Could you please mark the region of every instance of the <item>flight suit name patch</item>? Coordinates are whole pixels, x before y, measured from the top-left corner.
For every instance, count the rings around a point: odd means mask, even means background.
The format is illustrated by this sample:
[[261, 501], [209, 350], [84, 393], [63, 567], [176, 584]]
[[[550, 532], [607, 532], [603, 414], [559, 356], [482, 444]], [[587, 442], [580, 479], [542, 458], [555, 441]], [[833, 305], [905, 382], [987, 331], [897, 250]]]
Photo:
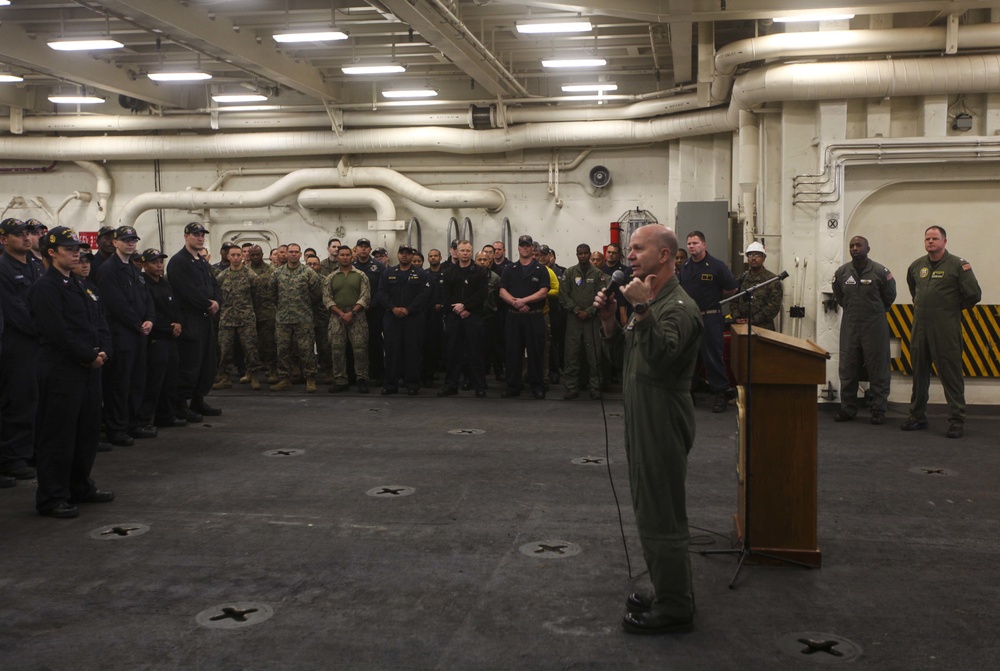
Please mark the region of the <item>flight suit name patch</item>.
[[935, 270], [931, 275], [931, 279], [940, 279], [945, 277], [945, 275], [944, 271], [940, 270]]
[[856, 283], [855, 278], [852, 276], [847, 278], [844, 283], [846, 285], [855, 285]]

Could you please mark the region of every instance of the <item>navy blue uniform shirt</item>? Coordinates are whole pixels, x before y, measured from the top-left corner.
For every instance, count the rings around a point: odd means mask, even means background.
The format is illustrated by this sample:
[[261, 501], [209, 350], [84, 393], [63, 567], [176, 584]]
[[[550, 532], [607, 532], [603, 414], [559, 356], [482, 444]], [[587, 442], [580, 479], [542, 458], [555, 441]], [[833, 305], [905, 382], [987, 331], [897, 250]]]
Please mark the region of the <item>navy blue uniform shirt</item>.
[[720, 309], [719, 301], [723, 299], [723, 292], [732, 290], [737, 288], [735, 278], [726, 264], [706, 253], [705, 257], [699, 262], [690, 257], [682, 267], [679, 280], [682, 287], [697, 304], [702, 312]]
[[27, 297], [30, 287], [44, 274], [44, 268], [27, 256], [25, 263], [21, 263], [8, 254], [4, 254], [0, 259], [0, 305], [5, 321], [5, 332], [18, 334], [24, 337], [33, 338], [37, 337], [37, 327], [30, 313]]
[[[505, 269], [501, 278], [501, 288], [505, 289], [513, 298], [525, 298], [535, 293], [542, 288], [550, 288], [550, 276], [547, 268], [533, 259], [528, 265], [524, 265], [519, 262], [512, 264]], [[542, 309], [546, 301], [545, 297], [527, 304], [531, 311]]]
[[413, 266], [406, 270], [402, 270], [397, 266], [388, 268], [382, 273], [379, 284], [378, 293], [380, 305], [387, 311], [397, 307], [406, 308], [410, 314], [418, 313], [424, 308], [431, 293], [431, 283], [426, 271]]

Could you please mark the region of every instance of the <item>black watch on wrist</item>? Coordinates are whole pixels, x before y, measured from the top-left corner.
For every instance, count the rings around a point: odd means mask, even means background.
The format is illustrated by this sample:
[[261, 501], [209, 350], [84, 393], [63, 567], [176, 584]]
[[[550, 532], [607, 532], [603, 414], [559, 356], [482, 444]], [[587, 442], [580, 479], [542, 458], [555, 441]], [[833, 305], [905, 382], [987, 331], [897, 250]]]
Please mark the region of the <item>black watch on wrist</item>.
[[644, 302], [639, 302], [641, 303], [636, 303], [633, 307], [633, 312], [638, 315], [645, 314], [649, 308], [649, 304]]

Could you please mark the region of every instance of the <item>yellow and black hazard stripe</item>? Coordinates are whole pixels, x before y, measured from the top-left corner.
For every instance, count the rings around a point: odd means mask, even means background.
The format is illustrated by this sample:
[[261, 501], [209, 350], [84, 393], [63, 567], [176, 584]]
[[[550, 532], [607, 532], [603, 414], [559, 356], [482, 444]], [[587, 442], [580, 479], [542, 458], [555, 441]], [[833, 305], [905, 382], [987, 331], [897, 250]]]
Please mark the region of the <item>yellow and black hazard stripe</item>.
[[[967, 377], [1000, 377], [1000, 305], [979, 305], [962, 312], [963, 352], [963, 374]], [[892, 336], [900, 340], [901, 346], [901, 357], [891, 359], [891, 369], [908, 375], [912, 374], [912, 361], [910, 344], [913, 321], [913, 306], [908, 304], [894, 304], [887, 315]], [[937, 370], [935, 365], [933, 372], [936, 376]]]

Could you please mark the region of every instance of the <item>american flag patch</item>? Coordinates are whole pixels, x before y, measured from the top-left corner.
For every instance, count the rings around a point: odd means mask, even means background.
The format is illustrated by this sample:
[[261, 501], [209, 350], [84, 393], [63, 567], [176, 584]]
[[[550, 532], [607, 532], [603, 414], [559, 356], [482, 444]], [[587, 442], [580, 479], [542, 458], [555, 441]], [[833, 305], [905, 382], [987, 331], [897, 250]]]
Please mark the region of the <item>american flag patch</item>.
[[968, 263], [966, 263], [962, 265], [962, 269], [963, 271], [967, 271], [971, 270], [971, 265]]

